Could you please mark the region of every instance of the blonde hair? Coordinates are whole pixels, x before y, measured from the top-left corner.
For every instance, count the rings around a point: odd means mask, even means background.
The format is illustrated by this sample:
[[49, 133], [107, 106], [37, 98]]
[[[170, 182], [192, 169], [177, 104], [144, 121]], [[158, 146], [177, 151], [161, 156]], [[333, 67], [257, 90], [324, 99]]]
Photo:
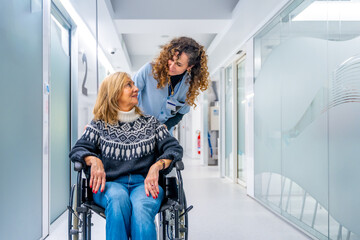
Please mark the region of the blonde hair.
[[[127, 73], [123, 72], [116, 72], [106, 77], [101, 84], [99, 90], [93, 112], [94, 116], [94, 120], [102, 120], [108, 124], [115, 124], [118, 120], [118, 113], [119, 109], [118, 102], [119, 97], [123, 90], [127, 79], [132, 79]], [[139, 107], [135, 106], [135, 112], [142, 115], [142, 113]]]

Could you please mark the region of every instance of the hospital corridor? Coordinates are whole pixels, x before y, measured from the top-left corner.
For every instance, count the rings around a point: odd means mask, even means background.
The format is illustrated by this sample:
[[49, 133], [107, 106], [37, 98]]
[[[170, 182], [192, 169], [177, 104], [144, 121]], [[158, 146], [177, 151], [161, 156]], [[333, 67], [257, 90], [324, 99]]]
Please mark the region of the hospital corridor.
[[0, 102], [1, 106], [0, 129], [0, 189], [0, 240], [282, 240], [360, 240], [360, 187], [360, 126], [360, 0], [59, 0], [0, 0]]

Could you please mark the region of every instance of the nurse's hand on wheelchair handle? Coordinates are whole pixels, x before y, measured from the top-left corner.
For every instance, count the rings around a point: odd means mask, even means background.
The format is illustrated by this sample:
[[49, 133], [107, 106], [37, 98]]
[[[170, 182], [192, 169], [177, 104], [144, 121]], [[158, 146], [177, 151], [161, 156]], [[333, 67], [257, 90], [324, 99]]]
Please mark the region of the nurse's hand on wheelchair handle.
[[91, 166], [90, 177], [90, 179], [89, 183], [91, 189], [92, 188], [93, 193], [97, 193], [101, 185], [101, 192], [103, 192], [105, 188], [106, 179], [106, 175], [102, 161], [98, 158], [93, 156], [88, 156], [84, 158], [85, 161], [88, 166]]

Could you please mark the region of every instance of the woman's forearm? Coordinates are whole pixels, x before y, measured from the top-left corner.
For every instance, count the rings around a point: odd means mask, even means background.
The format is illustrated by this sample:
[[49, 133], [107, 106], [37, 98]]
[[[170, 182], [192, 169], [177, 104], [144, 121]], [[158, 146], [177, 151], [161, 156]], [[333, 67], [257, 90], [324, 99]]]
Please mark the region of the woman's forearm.
[[100, 159], [94, 156], [87, 156], [83, 158], [85, 159], [84, 160], [87, 166], [90, 166], [98, 161], [102, 161]]
[[167, 159], [162, 159], [158, 160], [154, 165], [158, 168], [159, 172], [161, 170], [163, 170], [169, 167], [172, 161], [173, 160]]

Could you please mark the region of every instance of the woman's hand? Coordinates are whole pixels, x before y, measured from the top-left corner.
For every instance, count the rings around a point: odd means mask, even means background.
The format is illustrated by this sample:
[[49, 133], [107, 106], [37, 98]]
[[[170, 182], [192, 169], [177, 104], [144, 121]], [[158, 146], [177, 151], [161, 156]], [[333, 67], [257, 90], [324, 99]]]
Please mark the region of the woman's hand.
[[154, 163], [150, 168], [146, 177], [144, 181], [145, 191], [146, 195], [149, 196], [149, 192], [155, 200], [158, 197], [159, 191], [158, 181], [159, 179], [159, 172], [162, 168], [162, 166], [157, 163]]
[[169, 167], [172, 161], [173, 160], [167, 159], [161, 159], [155, 163], [151, 166], [149, 170], [146, 178], [144, 181], [146, 195], [149, 196], [149, 192], [153, 197], [155, 200], [158, 196], [159, 192], [159, 187], [158, 183], [159, 177], [159, 171], [162, 170], [163, 170]]
[[106, 179], [106, 175], [102, 161], [98, 158], [93, 156], [88, 156], [84, 158], [85, 161], [88, 166], [91, 166], [90, 180], [89, 184], [92, 189], [93, 193], [97, 193], [101, 184], [101, 192], [103, 192], [105, 188]]

